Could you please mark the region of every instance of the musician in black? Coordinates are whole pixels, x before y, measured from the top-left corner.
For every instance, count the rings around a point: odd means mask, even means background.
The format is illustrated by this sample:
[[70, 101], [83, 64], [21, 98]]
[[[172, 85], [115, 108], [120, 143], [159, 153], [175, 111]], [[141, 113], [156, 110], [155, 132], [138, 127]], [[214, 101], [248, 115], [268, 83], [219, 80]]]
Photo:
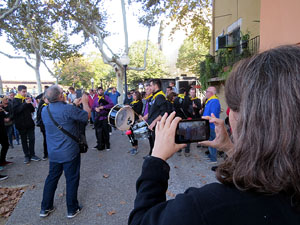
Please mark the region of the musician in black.
[[174, 110], [175, 112], [174, 104], [175, 98], [176, 100], [177, 94], [174, 92], [170, 92], [167, 96], [167, 111], [169, 116]]
[[110, 98], [106, 95], [104, 95], [104, 91], [102, 87], [99, 87], [97, 90], [98, 95], [99, 96], [94, 99], [93, 107], [92, 105], [92, 110], [96, 112], [95, 119], [95, 129], [97, 141], [97, 145], [93, 148], [100, 150], [104, 150], [105, 148], [108, 152], [110, 150], [109, 133], [109, 126], [107, 118], [110, 110], [114, 105]]
[[[188, 96], [185, 88], [180, 88], [179, 91], [177, 98], [175, 98], [174, 103], [174, 107], [176, 112], [176, 116], [180, 117], [183, 119], [192, 119], [192, 112], [189, 107], [191, 102], [189, 95]], [[188, 143], [185, 149], [185, 153], [183, 154], [187, 157], [190, 156], [190, 144]], [[178, 153], [179, 156], [181, 156], [181, 154], [182, 150], [179, 150]]]
[[[143, 108], [143, 106], [141, 94], [139, 91], [135, 91], [133, 94], [133, 100], [130, 104], [131, 108], [134, 110], [135, 114], [135, 120], [137, 123], [139, 119], [139, 115], [141, 115]], [[136, 155], [138, 152], [138, 141], [135, 139], [132, 128], [130, 128], [131, 132], [132, 133], [128, 135], [130, 141], [132, 145], [132, 149], [128, 152], [132, 155]]]
[[150, 80], [150, 86], [153, 95], [149, 104], [150, 107], [148, 115], [148, 119], [149, 129], [151, 131], [149, 139], [150, 145], [150, 150], [149, 155], [153, 154], [152, 153], [152, 150], [154, 146], [155, 134], [155, 127], [157, 122], [160, 121], [165, 112], [167, 112], [167, 106], [166, 97], [164, 93], [161, 89], [161, 81], [158, 79], [154, 79]]
[[196, 90], [195, 88], [191, 88], [189, 92], [189, 112], [191, 112], [191, 115], [193, 119], [201, 118], [200, 111], [202, 107], [201, 102], [201, 101], [196, 95]]

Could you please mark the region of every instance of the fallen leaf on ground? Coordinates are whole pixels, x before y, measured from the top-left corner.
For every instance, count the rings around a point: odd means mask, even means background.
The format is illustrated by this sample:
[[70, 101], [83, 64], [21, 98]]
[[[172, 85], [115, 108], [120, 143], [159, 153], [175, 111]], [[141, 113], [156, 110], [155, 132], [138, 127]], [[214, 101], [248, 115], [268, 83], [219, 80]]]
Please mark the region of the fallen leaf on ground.
[[110, 176], [108, 174], [104, 174], [103, 176], [104, 178], [108, 178]]
[[101, 215], [103, 214], [99, 213], [95, 215], [98, 217], [103, 216]]
[[99, 203], [99, 204], [96, 205], [99, 207], [101, 207], [103, 205]]
[[37, 185], [32, 185], [31, 188], [32, 191], [36, 186]]
[[20, 200], [24, 192], [25, 189], [26, 191], [26, 187], [18, 188], [1, 188], [0, 186], [0, 217], [8, 218], [10, 216], [19, 200]]
[[126, 202], [125, 201], [121, 201], [120, 204], [126, 204]]
[[174, 166], [174, 168], [179, 168], [176, 166]]
[[171, 197], [175, 197], [176, 195], [168, 190], [167, 190], [166, 194]]
[[115, 212], [117, 211], [113, 210], [106, 213], [111, 216], [112, 215], [117, 213]]
[[61, 193], [57, 195], [60, 197], [63, 197], [63, 193]]

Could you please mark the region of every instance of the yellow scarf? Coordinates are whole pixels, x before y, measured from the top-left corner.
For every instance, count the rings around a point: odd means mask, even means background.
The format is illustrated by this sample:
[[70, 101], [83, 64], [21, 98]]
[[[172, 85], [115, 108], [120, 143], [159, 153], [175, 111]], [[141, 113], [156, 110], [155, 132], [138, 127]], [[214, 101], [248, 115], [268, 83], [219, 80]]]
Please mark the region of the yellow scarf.
[[185, 98], [185, 94], [178, 94], [178, 97], [184, 99]]
[[191, 98], [192, 101], [196, 100], [197, 99], [198, 99], [196, 96], [195, 98]]
[[163, 91], [161, 91], [157, 92], [153, 97], [152, 100], [156, 100], [154, 99], [159, 95], [164, 95], [162, 96], [166, 97]]
[[152, 94], [151, 94], [143, 99], [147, 100], [154, 95]]
[[210, 100], [214, 99], [218, 99], [219, 98], [215, 95], [214, 95], [211, 97], [207, 100], [206, 100], [205, 104], [207, 104]]
[[21, 99], [23, 104], [24, 100], [25, 102], [26, 97], [24, 97], [18, 93], [19, 94], [15, 94], [17, 95], [13, 98]]
[[98, 99], [99, 97], [98, 101], [99, 103], [101, 99], [104, 99], [104, 96], [100, 96], [99, 94]]
[[132, 105], [139, 102], [139, 100], [135, 100], [137, 101], [133, 101], [129, 104]]
[[43, 106], [47, 106], [49, 104], [45, 103], [44, 102]]

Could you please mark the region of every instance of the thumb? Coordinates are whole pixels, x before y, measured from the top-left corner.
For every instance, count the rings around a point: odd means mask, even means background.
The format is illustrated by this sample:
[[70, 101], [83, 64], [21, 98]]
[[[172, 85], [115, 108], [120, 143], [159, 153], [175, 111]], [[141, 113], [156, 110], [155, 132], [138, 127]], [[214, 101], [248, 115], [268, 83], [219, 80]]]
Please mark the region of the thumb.
[[175, 148], [177, 151], [181, 149], [186, 147], [188, 145], [186, 144], [177, 144], [176, 143]]
[[210, 147], [211, 143], [211, 141], [201, 141], [199, 144], [201, 145]]

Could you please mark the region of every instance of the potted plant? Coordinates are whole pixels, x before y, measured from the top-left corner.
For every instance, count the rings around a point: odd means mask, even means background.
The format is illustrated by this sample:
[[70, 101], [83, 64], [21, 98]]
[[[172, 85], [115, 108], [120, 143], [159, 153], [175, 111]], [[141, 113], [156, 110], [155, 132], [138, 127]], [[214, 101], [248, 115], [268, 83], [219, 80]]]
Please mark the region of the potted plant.
[[247, 49], [248, 47], [248, 43], [250, 39], [250, 31], [249, 33], [248, 29], [244, 35], [241, 31], [242, 48], [243, 49]]

